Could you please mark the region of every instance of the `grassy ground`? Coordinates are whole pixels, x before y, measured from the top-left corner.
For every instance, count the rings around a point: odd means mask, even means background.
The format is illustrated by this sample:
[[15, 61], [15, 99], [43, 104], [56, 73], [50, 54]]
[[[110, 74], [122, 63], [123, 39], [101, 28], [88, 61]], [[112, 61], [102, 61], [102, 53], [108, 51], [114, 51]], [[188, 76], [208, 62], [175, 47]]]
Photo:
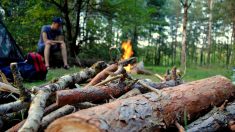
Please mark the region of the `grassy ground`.
[[[212, 67], [212, 66], [208, 68], [206, 67], [193, 67], [187, 68], [187, 72], [183, 80], [187, 82], [204, 78], [216, 75], [222, 75], [227, 77], [230, 78], [232, 74], [232, 70], [230, 69], [218, 67]], [[82, 69], [77, 67], [76, 67], [72, 67], [68, 70], [60, 69], [53, 69], [49, 70], [47, 76], [47, 80], [43, 81], [33, 82], [32, 83], [26, 82], [24, 83], [26, 87], [30, 88], [33, 86], [37, 86], [50, 81], [51, 80], [55, 78], [60, 77], [66, 74], [70, 74], [73, 73], [78, 72]], [[171, 67], [165, 67], [159, 66], [161, 67], [155, 66], [146, 66], [146, 68], [154, 73], [159, 73], [157, 74], [163, 75], [167, 69], [171, 69]], [[135, 78], [144, 79], [148, 78], [156, 82], [160, 81], [156, 78], [157, 77], [146, 75], [133, 75]]]

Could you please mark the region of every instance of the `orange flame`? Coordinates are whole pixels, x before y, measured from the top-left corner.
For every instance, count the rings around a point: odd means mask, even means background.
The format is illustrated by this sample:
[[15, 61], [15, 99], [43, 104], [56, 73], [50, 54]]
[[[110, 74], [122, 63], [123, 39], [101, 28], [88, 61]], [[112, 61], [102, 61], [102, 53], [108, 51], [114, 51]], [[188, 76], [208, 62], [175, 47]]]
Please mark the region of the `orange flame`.
[[[122, 43], [122, 47], [120, 48], [122, 48], [124, 52], [122, 56], [122, 60], [127, 59], [129, 59], [134, 53], [132, 49], [132, 47], [131, 40], [126, 40], [128, 41], [125, 41]], [[130, 64], [124, 68], [127, 70], [125, 71], [130, 72], [131, 70], [131, 66]]]

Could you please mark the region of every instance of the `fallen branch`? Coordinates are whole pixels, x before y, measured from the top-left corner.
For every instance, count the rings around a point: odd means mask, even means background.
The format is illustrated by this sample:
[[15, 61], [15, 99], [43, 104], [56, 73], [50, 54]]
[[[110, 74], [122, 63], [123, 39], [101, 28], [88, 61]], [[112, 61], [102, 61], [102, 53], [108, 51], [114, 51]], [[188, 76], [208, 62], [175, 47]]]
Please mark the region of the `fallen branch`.
[[104, 85], [112, 81], [123, 77], [123, 75], [121, 74], [119, 75], [117, 75], [109, 78], [93, 86], [96, 86], [94, 87]]
[[131, 89], [131, 87], [127, 87], [124, 83], [120, 83], [118, 84], [114, 84], [107, 86], [96, 86], [98, 87], [90, 86], [89, 88], [85, 89], [84, 88], [80, 89], [63, 90], [59, 91], [56, 92], [56, 103], [60, 106], [62, 106], [68, 104], [72, 104], [84, 102], [95, 101], [99, 101], [107, 99], [109, 99], [112, 97], [118, 97]]
[[160, 78], [160, 81], [165, 81], [165, 79], [160, 75], [156, 73], [152, 75], [156, 76], [159, 80]]
[[159, 92], [161, 91], [151, 86], [140, 80], [137, 82], [145, 88], [147, 88], [147, 89], [160, 95], [161, 93]]
[[[56, 103], [55, 103], [53, 104], [52, 104], [49, 106], [45, 108], [44, 115], [42, 116], [45, 116], [59, 108], [58, 104], [57, 106]], [[7, 130], [7, 132], [18, 132], [21, 127], [22, 127], [26, 120], [22, 120], [22, 121], [18, 123], [12, 127]]]
[[152, 127], [165, 128], [175, 124], [175, 120], [182, 124], [184, 121], [184, 113], [187, 112], [187, 120], [191, 120], [197, 116], [202, 110], [209, 109], [211, 104], [216, 105], [221, 105], [223, 101], [235, 95], [235, 90], [230, 80], [226, 79], [225, 77], [219, 76], [213, 77], [185, 84], [180, 85], [173, 88], [166, 88], [161, 90], [161, 96], [153, 92], [152, 92], [121, 100], [117, 100], [113, 102], [84, 110], [82, 110], [58, 119], [51, 123], [46, 130], [47, 132], [52, 131], [59, 131], [63, 129], [68, 131], [76, 129], [80, 131], [130, 131], [128, 132], [137, 131], [151, 131]]
[[54, 103], [45, 108], [44, 112], [44, 116], [54, 111], [59, 108], [61, 107], [56, 104], [58, 103]]
[[55, 83], [50, 84], [43, 87], [39, 90], [37, 94], [33, 100], [30, 106], [30, 108], [28, 112], [28, 116], [24, 124], [20, 130], [19, 131], [19, 132], [32, 131], [37, 131], [41, 122], [42, 117], [44, 112], [45, 105], [47, 100], [51, 94], [52, 93], [58, 91], [56, 90], [61, 90], [67, 88], [69, 85], [82, 82], [94, 76], [106, 67], [106, 65], [103, 61], [95, 63], [92, 67], [89, 68], [74, 74], [70, 75], [66, 75], [59, 78], [57, 82]]
[[88, 88], [87, 87], [95, 85], [103, 80], [107, 77], [109, 76], [109, 72], [113, 72], [117, 70], [118, 66], [117, 64], [113, 64], [109, 66], [95, 76], [84, 88]]
[[0, 105], [0, 115], [6, 114], [9, 113], [16, 112], [20, 110], [25, 109], [29, 106], [29, 103], [28, 102], [24, 102], [24, 101], [19, 100], [17, 101], [5, 104]]
[[19, 90], [20, 92], [20, 96], [21, 100], [29, 102], [31, 101], [31, 95], [27, 89], [23, 86], [23, 78], [22, 78], [20, 73], [18, 69], [17, 63], [11, 63], [10, 66], [12, 74], [13, 74], [14, 82], [16, 86]]
[[44, 129], [53, 121], [58, 118], [71, 113], [75, 111], [75, 107], [70, 105], [66, 105], [56, 110], [44, 117], [43, 118], [41, 124], [41, 128]]
[[0, 82], [0, 91], [2, 91], [12, 93], [20, 94], [19, 90], [12, 86], [11, 85]]

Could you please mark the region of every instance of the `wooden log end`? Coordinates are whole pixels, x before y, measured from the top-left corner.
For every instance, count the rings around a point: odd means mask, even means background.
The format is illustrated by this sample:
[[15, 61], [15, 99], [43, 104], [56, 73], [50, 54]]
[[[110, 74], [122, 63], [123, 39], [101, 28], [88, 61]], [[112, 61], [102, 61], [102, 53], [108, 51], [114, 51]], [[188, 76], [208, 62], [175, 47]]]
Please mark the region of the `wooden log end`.
[[50, 124], [46, 130], [44, 131], [47, 132], [52, 132], [50, 131], [59, 132], [64, 132], [73, 131], [75, 130], [81, 132], [101, 132], [101, 130], [100, 129], [95, 126], [97, 125], [91, 125], [91, 124], [87, 122], [89, 121], [84, 121], [83, 119], [77, 118], [73, 117], [75, 118], [67, 118], [59, 119]]

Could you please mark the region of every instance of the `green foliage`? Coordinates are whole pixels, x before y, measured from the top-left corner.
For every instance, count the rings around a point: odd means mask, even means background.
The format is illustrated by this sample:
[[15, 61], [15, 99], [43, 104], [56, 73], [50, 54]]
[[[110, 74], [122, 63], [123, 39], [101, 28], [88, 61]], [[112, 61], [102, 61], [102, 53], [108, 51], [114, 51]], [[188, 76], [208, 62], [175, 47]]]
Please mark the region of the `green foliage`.
[[57, 12], [56, 8], [41, 1], [42, 0], [19, 1], [15, 2], [7, 0], [1, 0], [1, 4], [3, 8], [6, 12], [6, 14], [4, 18], [4, 21], [8, 29], [15, 39], [18, 44], [20, 45], [24, 52], [35, 51], [37, 47], [37, 43], [39, 39], [42, 25], [51, 24], [51, 20], [53, 16], [58, 16], [61, 14]]

